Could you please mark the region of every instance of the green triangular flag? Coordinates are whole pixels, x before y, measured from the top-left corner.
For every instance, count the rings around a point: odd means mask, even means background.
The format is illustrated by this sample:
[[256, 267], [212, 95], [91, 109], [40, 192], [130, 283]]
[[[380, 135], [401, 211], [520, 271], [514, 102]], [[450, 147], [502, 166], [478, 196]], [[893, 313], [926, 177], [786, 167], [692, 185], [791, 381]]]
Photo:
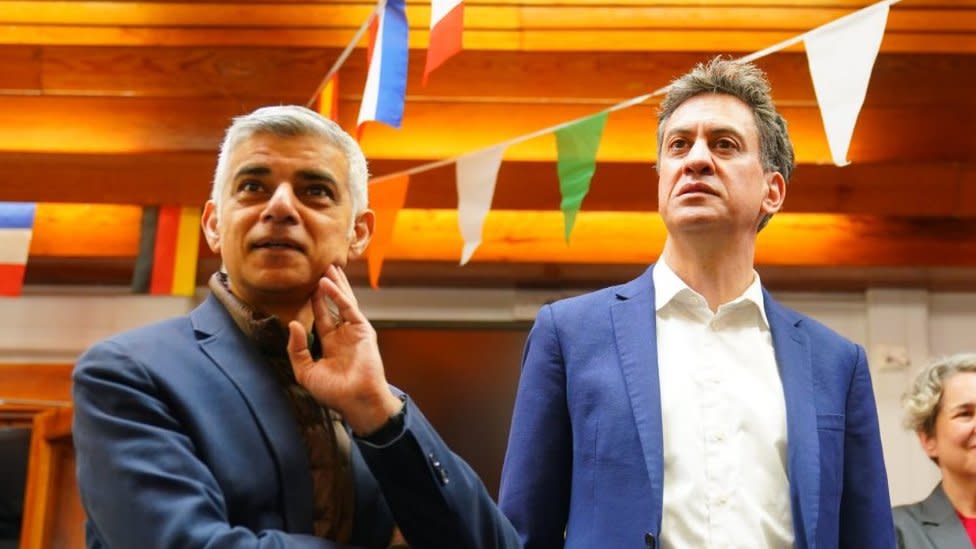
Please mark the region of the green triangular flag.
[[576, 215], [590, 187], [590, 183], [596, 168], [596, 155], [609, 112], [604, 111], [556, 131], [557, 151], [557, 166], [562, 199], [560, 207], [564, 214], [565, 239], [568, 243], [575, 221]]

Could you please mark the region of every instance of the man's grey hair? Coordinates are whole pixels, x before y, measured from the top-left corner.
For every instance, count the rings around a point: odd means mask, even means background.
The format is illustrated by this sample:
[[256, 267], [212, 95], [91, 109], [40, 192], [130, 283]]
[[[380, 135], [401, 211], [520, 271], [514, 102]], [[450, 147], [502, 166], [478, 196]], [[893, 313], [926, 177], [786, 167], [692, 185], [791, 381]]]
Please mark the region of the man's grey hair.
[[[661, 153], [664, 128], [673, 112], [688, 99], [703, 94], [722, 94], [736, 97], [750, 107], [753, 112], [759, 135], [760, 155], [763, 168], [767, 173], [779, 172], [788, 184], [794, 169], [794, 150], [788, 134], [786, 121], [777, 111], [772, 101], [770, 84], [764, 72], [755, 65], [724, 58], [720, 56], [696, 66], [689, 72], [673, 81], [660, 108], [657, 127], [658, 157]], [[759, 230], [763, 228], [773, 215], [769, 215], [760, 222]]]
[[366, 160], [357, 142], [336, 123], [307, 108], [300, 106], [287, 105], [262, 107], [248, 114], [234, 118], [221, 145], [210, 196], [217, 212], [231, 176], [229, 162], [233, 151], [244, 141], [257, 134], [268, 134], [284, 137], [316, 136], [324, 139], [339, 149], [344, 155], [348, 164], [348, 187], [351, 195], [353, 220], [368, 207], [368, 170]]
[[944, 390], [946, 382], [957, 373], [968, 372], [976, 372], [976, 353], [962, 353], [938, 359], [929, 364], [919, 373], [911, 387], [903, 397], [902, 401], [905, 413], [904, 423], [905, 427], [914, 431], [924, 433], [930, 437], [934, 435], [936, 419], [941, 409]]

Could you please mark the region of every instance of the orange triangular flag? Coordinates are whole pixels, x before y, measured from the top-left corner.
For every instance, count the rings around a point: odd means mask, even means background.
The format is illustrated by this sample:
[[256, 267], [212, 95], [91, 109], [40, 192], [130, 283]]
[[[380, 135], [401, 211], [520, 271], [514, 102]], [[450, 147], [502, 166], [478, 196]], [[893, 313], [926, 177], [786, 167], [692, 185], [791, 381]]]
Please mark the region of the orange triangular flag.
[[370, 207], [375, 215], [375, 224], [372, 239], [366, 252], [370, 285], [373, 289], [377, 288], [383, 261], [387, 250], [392, 240], [397, 213], [403, 208], [405, 201], [410, 175], [402, 174], [371, 183], [369, 188], [370, 200]]

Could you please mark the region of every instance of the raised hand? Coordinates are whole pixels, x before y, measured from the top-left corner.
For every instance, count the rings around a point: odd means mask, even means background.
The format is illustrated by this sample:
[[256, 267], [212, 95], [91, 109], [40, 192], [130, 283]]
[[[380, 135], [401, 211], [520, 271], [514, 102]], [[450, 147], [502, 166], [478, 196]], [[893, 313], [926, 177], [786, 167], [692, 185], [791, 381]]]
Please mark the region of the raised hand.
[[[376, 430], [401, 409], [403, 403], [389, 389], [377, 343], [376, 332], [361, 311], [347, 278], [339, 267], [332, 265], [327, 270], [311, 300], [314, 317], [314, 327], [322, 346], [322, 358], [314, 361], [309, 350], [306, 330], [298, 321], [289, 322], [288, 352], [296, 379], [320, 403], [339, 412], [357, 435], [367, 435]], [[328, 299], [337, 305], [336, 313], [329, 310]]]

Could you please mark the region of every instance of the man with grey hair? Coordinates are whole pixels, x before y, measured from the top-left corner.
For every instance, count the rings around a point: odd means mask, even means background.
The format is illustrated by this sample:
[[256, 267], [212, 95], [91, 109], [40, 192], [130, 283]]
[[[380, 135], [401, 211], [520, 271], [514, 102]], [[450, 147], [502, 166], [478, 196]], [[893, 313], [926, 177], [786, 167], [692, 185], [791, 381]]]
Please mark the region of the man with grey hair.
[[364, 252], [373, 230], [374, 214], [367, 207], [367, 167], [358, 145], [335, 124], [300, 106], [266, 107], [234, 120], [222, 145], [211, 194], [203, 212], [202, 227], [208, 246], [221, 257], [223, 268], [210, 279], [208, 298], [188, 315], [124, 333], [92, 346], [79, 360], [73, 376], [74, 430], [79, 488], [87, 517], [87, 541], [90, 548], [384, 548], [405, 543], [414, 548], [515, 548], [518, 544], [513, 528], [492, 501], [474, 471], [449, 450], [410, 399], [387, 384], [373, 328], [362, 313], [342, 268]]
[[617, 547], [712, 548], [892, 548], [894, 540], [876, 410], [864, 350], [813, 320], [779, 305], [763, 288], [753, 265], [757, 234], [783, 204], [794, 161], [785, 121], [774, 109], [766, 76], [756, 66], [715, 58], [674, 81], [661, 107], [658, 128], [658, 207], [668, 233], [661, 258], [632, 282], [543, 306], [527, 341], [500, 491], [500, 506], [515, 526], [526, 549]]

